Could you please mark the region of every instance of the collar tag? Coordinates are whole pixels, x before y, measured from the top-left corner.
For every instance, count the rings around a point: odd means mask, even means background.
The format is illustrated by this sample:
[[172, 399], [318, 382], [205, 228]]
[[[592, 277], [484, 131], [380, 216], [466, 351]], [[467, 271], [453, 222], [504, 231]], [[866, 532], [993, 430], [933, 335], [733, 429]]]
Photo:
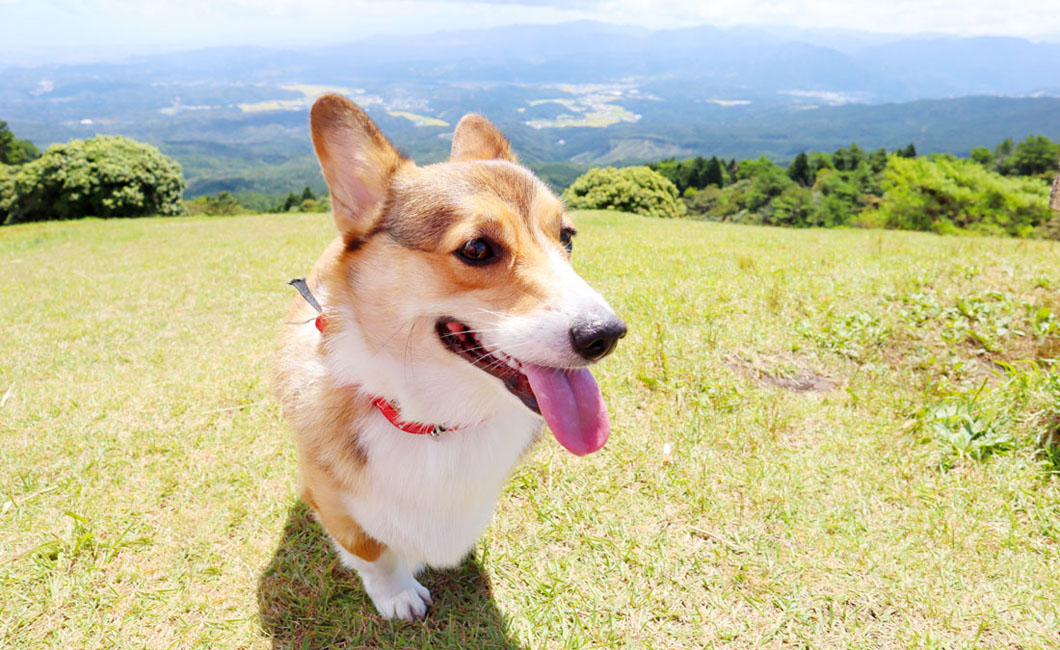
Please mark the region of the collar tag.
[[305, 278], [297, 278], [289, 281], [288, 284], [295, 287], [306, 301], [319, 313], [323, 311], [320, 305], [313, 295], [309, 288]]
[[315, 320], [315, 325], [319, 332], [323, 334], [327, 324], [327, 317], [323, 312], [322, 308], [309, 288], [305, 278], [296, 278], [288, 282], [288, 284], [295, 287], [301, 295], [318, 313], [318, 315]]

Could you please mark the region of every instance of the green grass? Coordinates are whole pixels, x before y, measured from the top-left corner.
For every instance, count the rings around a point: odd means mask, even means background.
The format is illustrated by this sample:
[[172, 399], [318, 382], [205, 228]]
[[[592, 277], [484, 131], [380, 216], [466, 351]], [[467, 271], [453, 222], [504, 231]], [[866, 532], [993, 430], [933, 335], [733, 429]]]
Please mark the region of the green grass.
[[546, 438], [516, 471], [474, 556], [461, 569], [426, 575], [437, 602], [426, 623], [387, 623], [376, 618], [361, 587], [330, 555], [319, 528], [294, 496], [295, 460], [291, 438], [268, 389], [268, 367], [278, 323], [292, 292], [285, 281], [306, 271], [332, 235], [326, 214], [31, 224], [0, 229], [0, 646], [41, 648], [492, 647], [520, 648], [837, 647], [1057, 647], [1060, 643], [1060, 453], [1060, 380], [1048, 359], [1060, 356], [1060, 247], [1057, 243], [872, 231], [797, 231], [582, 213], [575, 264], [629, 322], [630, 334], [597, 373], [612, 412], [613, 436], [602, 452], [579, 460]]

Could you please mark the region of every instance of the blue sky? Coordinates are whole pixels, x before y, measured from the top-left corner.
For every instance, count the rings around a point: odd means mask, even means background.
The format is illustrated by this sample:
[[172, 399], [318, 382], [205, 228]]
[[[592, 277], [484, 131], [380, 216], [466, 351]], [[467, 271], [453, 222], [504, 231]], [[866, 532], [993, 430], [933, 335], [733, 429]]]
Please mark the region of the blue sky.
[[78, 52], [167, 49], [233, 44], [288, 45], [346, 42], [370, 35], [423, 33], [445, 29], [476, 28], [524, 22], [546, 23], [588, 19], [661, 28], [697, 24], [734, 25], [758, 24], [857, 29], [882, 32], [1014, 35], [1047, 40], [1060, 40], [1060, 0], [963, 0], [800, 0], [787, 2], [779, 0], [655, 0], [495, 0], [484, 2], [408, 0], [0, 0], [0, 22], [5, 36], [0, 55], [32, 51]]

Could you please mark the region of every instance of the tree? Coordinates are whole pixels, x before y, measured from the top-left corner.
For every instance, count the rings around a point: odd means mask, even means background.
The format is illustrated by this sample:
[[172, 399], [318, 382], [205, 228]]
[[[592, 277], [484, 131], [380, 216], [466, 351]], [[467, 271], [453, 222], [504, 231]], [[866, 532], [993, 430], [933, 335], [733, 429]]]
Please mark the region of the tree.
[[311, 200], [316, 201], [317, 197], [309, 185], [305, 186], [300, 198], [301, 201]]
[[680, 193], [691, 187], [696, 187], [695, 182], [695, 174], [694, 165], [690, 159], [685, 161], [679, 161], [675, 169], [675, 174], [672, 181]]
[[913, 159], [917, 157], [917, 151], [914, 144], [910, 143], [905, 147], [897, 151], [896, 154], [897, 156], [908, 159]]
[[873, 173], [878, 174], [884, 170], [887, 164], [888, 158], [887, 151], [883, 148], [879, 148], [868, 155], [868, 164]]
[[707, 159], [702, 156], [697, 156], [692, 162], [692, 172], [691, 176], [692, 182], [692, 186], [698, 189], [707, 186], [706, 176], [707, 170], [709, 164]]
[[994, 150], [995, 166], [996, 171], [1004, 175], [1010, 175], [1014, 173], [1014, 169], [1011, 160], [1015, 146], [1012, 138], [1007, 138], [997, 145]]
[[878, 221], [889, 228], [928, 230], [943, 233], [965, 230], [988, 234], [1033, 235], [1049, 221], [1050, 214], [1046, 187], [1036, 179], [1004, 177], [989, 171], [973, 161], [940, 156], [929, 159], [921, 158], [908, 160], [897, 157], [891, 159], [884, 175], [885, 192], [877, 210]]
[[9, 129], [6, 122], [0, 120], [0, 164], [13, 165], [19, 165], [37, 159], [40, 155], [38, 149], [28, 140], [17, 139]]
[[987, 147], [981, 146], [976, 146], [970, 152], [970, 158], [979, 164], [989, 169], [993, 166], [995, 159], [994, 154]]
[[73, 140], [65, 144], [53, 145], [38, 159], [21, 166], [14, 180], [14, 196], [4, 223], [75, 218], [93, 216], [104, 218], [155, 215], [169, 216], [183, 213], [184, 209], [181, 199], [184, 188], [184, 182], [179, 164], [160, 153], [155, 147], [126, 138], [114, 136], [100, 136], [87, 140]]
[[865, 177], [861, 175], [830, 168], [819, 171], [812, 191], [819, 201], [819, 208], [813, 224], [829, 227], [849, 225], [861, 207], [860, 198], [863, 194], [860, 181]]
[[726, 215], [728, 211], [727, 195], [718, 186], [709, 185], [690, 197], [683, 200], [690, 214], [697, 217], [717, 219]]
[[1060, 156], [1060, 145], [1054, 143], [1047, 137], [1040, 135], [1034, 135], [1028, 137], [1017, 145], [1011, 161], [1014, 172], [1020, 175], [1030, 176], [1052, 172], [1055, 167]]
[[279, 211], [284, 212], [288, 212], [295, 208], [297, 208], [301, 202], [300, 196], [291, 191], [286, 197]]
[[214, 196], [201, 196], [191, 201], [186, 202], [188, 213], [194, 215], [219, 216], [237, 215], [243, 212], [243, 208], [236, 199], [227, 191], [223, 191]]
[[809, 187], [813, 185], [814, 179], [814, 172], [810, 167], [808, 157], [805, 152], [800, 152], [788, 167], [787, 172], [787, 176], [804, 187]]
[[721, 161], [716, 157], [712, 157], [708, 162], [703, 177], [703, 187], [714, 186], [720, 188], [724, 186], [725, 182], [724, 174]]
[[577, 179], [563, 194], [569, 206], [578, 209], [606, 209], [624, 211], [648, 216], [674, 218], [685, 216], [685, 206], [679, 199], [680, 193], [672, 182], [657, 172], [646, 167], [628, 167], [619, 169], [608, 167], [592, 169]]
[[738, 174], [739, 178], [750, 181], [744, 191], [744, 198], [741, 207], [751, 212], [757, 212], [771, 203], [773, 199], [781, 195], [783, 191], [794, 183], [788, 177], [784, 170], [764, 156], [756, 160], [746, 160], [741, 162]]
[[839, 148], [833, 155], [833, 160], [835, 168], [841, 171], [852, 171], [857, 169], [866, 158], [864, 151], [853, 142], [848, 149]]
[[831, 154], [815, 152], [809, 155], [809, 165], [815, 174], [823, 169], [834, 169], [835, 167], [833, 163]]
[[818, 225], [815, 218], [816, 211], [811, 191], [800, 185], [791, 185], [772, 201], [770, 214], [765, 222], [774, 225], [801, 227]]

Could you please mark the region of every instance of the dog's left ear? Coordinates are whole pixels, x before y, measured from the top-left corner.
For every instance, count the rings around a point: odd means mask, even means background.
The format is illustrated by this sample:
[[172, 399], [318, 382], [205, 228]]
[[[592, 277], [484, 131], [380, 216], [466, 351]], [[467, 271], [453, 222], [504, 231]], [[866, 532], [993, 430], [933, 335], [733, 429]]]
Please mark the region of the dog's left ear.
[[461, 119], [454, 133], [450, 161], [455, 162], [460, 162], [497, 159], [512, 162], [518, 162], [507, 139], [491, 122], [481, 115], [473, 114], [468, 114]]
[[333, 215], [337, 228], [349, 241], [363, 234], [373, 225], [379, 207], [385, 199], [394, 173], [403, 165], [412, 163], [397, 151], [368, 116], [357, 105], [345, 98], [334, 94], [326, 94], [315, 100], [310, 117], [313, 144], [331, 194]]

